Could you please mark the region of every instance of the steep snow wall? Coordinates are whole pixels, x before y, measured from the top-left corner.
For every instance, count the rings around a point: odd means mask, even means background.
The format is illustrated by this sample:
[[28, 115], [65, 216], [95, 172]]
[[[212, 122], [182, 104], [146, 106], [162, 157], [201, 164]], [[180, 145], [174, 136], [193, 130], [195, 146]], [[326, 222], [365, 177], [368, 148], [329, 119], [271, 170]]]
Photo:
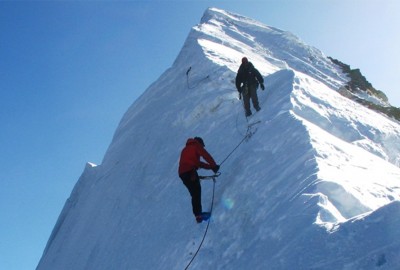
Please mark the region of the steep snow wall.
[[[65, 205], [38, 266], [39, 270], [58, 269], [184, 269], [194, 254], [205, 230], [205, 224], [196, 224], [192, 215], [189, 195], [177, 175], [179, 153], [188, 137], [202, 136], [209, 151], [220, 163], [246, 135], [248, 123], [261, 122], [250, 127], [250, 136], [223, 164], [215, 189], [215, 205], [206, 241], [192, 265], [192, 269], [264, 269], [267, 265], [272, 269], [337, 269], [391, 269], [400, 264], [398, 237], [400, 198], [398, 157], [399, 125], [339, 95], [335, 90], [345, 78], [320, 51], [306, 45], [293, 35], [238, 15], [215, 9], [208, 9], [199, 24], [193, 28], [174, 64], [136, 100], [123, 117], [102, 163], [97, 166], [88, 164]], [[262, 111], [246, 119], [234, 85], [234, 77], [242, 56], [247, 56], [265, 76], [266, 91], [258, 91]], [[203, 181], [203, 206], [206, 211], [210, 206], [213, 183]]]

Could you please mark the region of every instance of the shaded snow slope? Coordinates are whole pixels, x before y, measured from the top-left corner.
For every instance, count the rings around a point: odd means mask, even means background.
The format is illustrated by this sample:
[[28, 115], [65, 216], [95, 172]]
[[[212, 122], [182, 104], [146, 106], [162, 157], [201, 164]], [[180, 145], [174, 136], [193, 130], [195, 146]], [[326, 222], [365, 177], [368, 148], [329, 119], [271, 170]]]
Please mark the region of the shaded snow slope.
[[[233, 82], [242, 56], [247, 56], [265, 77], [266, 90], [258, 92], [262, 110], [248, 119], [250, 123], [261, 121], [250, 128], [251, 135], [221, 166], [221, 175], [216, 182], [214, 210], [207, 237], [190, 269], [278, 269], [395, 269], [400, 263], [400, 229], [400, 176], [399, 159], [400, 125], [345, 98], [335, 91], [346, 79], [320, 51], [305, 44], [293, 35], [238, 15], [215, 9], [208, 9], [199, 24], [193, 28], [174, 64], [136, 100], [123, 117], [101, 165], [96, 166], [88, 164], [65, 205], [38, 266], [39, 270], [66, 269], [184, 269], [200, 243], [206, 224], [196, 224], [192, 215], [189, 195], [177, 174], [179, 154], [188, 137], [201, 136], [217, 162], [222, 162], [245, 136], [248, 124]], [[206, 211], [210, 206], [213, 183], [203, 180], [203, 206]]]

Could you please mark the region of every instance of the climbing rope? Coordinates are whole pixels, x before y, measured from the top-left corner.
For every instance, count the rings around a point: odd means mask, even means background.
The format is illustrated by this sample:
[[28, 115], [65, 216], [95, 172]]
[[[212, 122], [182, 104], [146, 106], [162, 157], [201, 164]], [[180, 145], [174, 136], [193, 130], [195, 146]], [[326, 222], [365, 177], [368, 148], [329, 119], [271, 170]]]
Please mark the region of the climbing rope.
[[247, 124], [247, 128], [246, 133], [243, 138], [237, 145], [226, 157], [219, 165], [221, 166], [236, 150], [242, 143], [252, 135], [250, 132], [252, 127], [256, 124], [260, 123], [262, 121], [258, 121], [251, 124], [248, 123], [247, 117], [246, 116]]
[[[221, 172], [215, 173], [217, 174], [206, 176], [199, 176], [199, 179], [203, 180], [208, 179], [212, 179], [213, 181], [213, 188], [211, 205], [210, 212], [210, 216], [212, 215], [215, 193], [215, 188], [216, 178], [220, 176]], [[250, 135], [250, 131], [253, 125], [258, 123], [261, 121], [259, 121], [252, 124], [249, 124], [247, 130], [246, 134], [240, 142], [236, 146], [227, 156], [220, 164], [220, 167], [235, 151]], [[209, 228], [211, 218], [209, 218], [207, 224], [207, 226], [202, 239], [195, 253], [192, 258], [188, 264], [185, 268], [185, 270], [187, 270], [197, 255], [200, 250], [205, 239]]]
[[[185, 268], [185, 270], [187, 270], [197, 255], [202, 246], [203, 243], [206, 237], [210, 223], [211, 217], [208, 220], [205, 232], [204, 233], [203, 237], [198, 247], [198, 248], [192, 258], [188, 264]], [[215, 188], [216, 179], [214, 179], [220, 175], [220, 173], [210, 176], [199, 176], [200, 179], [212, 179], [213, 181], [213, 188], [211, 205], [210, 212], [210, 217], [212, 214], [213, 206], [214, 202]]]
[[187, 84], [187, 88], [189, 89], [193, 89], [200, 85], [202, 82], [208, 79], [209, 79], [209, 75], [208, 75], [202, 79], [198, 80], [196, 85], [195, 83], [194, 87], [193, 85], [190, 85], [189, 80], [189, 75], [192, 68], [193, 67], [189, 67], [189, 68], [186, 72]]
[[[250, 138], [252, 134], [251, 131], [252, 127], [257, 124], [262, 122], [260, 120], [253, 123], [249, 123], [248, 118], [249, 117], [246, 117], [247, 127], [246, 133], [243, 137], [243, 138], [229, 154], [223, 160], [219, 165], [222, 166], [222, 165], [238, 148], [246, 139]], [[206, 176], [199, 176], [200, 180], [211, 179], [213, 180], [213, 185], [212, 198], [210, 210], [210, 216], [212, 215], [215, 193], [215, 188], [216, 178], [220, 176], [221, 172], [215, 173], [217, 174]], [[209, 218], [207, 224], [206, 228], [201, 241], [195, 253], [185, 268], [185, 270], [187, 270], [196, 257], [202, 246], [207, 234], [209, 227], [211, 218]], [[186, 73], [187, 77], [187, 84], [189, 89], [191, 89], [189, 85], [189, 74], [191, 70], [191, 66], [187, 71]], [[210, 76], [208, 76], [204, 79], [206, 79]], [[197, 87], [197, 85], [194, 87], [193, 88]], [[200, 82], [202, 81], [201, 79]]]

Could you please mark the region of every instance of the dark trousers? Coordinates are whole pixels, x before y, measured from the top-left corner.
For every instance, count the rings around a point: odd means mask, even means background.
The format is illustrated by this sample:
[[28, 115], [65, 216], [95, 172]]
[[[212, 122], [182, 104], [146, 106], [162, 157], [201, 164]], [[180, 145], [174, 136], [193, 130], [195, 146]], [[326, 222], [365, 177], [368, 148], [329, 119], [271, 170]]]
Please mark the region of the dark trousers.
[[243, 98], [244, 106], [246, 113], [247, 114], [251, 114], [250, 103], [250, 99], [252, 100], [253, 106], [257, 111], [260, 110], [258, 98], [257, 93], [257, 85], [251, 85], [246, 88], [247, 87], [243, 87]]
[[184, 173], [180, 175], [181, 180], [188, 190], [191, 196], [192, 208], [193, 214], [196, 216], [201, 215], [202, 211], [201, 196], [201, 188], [199, 176], [198, 177], [197, 171], [193, 171], [185, 173]]

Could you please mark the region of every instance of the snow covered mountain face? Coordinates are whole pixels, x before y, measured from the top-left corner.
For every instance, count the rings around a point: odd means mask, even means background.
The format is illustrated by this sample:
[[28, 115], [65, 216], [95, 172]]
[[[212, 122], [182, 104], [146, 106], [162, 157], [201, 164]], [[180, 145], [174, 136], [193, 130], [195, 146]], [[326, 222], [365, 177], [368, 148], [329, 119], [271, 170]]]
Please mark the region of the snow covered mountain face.
[[[400, 264], [400, 124], [341, 95], [336, 91], [349, 80], [341, 69], [317, 49], [306, 45], [294, 35], [241, 16], [213, 8], [206, 11], [199, 25], [193, 28], [174, 64], [136, 100], [123, 117], [101, 165], [88, 164], [59, 217], [37, 269], [41, 270], [64, 269], [184, 269], [193, 257], [203, 237], [207, 223], [197, 224], [192, 214], [189, 194], [177, 174], [179, 154], [189, 137], [202, 136], [207, 149], [221, 165], [221, 175], [216, 181], [213, 213], [204, 243], [189, 269], [397, 269]], [[246, 121], [242, 103], [233, 84], [242, 56], [247, 57], [264, 76], [266, 91], [258, 91], [261, 109]], [[203, 210], [211, 208], [213, 181], [202, 181]], [[234, 151], [247, 134], [251, 135]], [[199, 170], [199, 174], [208, 175], [208, 171]], [[248, 130], [247, 125], [259, 121]]]

